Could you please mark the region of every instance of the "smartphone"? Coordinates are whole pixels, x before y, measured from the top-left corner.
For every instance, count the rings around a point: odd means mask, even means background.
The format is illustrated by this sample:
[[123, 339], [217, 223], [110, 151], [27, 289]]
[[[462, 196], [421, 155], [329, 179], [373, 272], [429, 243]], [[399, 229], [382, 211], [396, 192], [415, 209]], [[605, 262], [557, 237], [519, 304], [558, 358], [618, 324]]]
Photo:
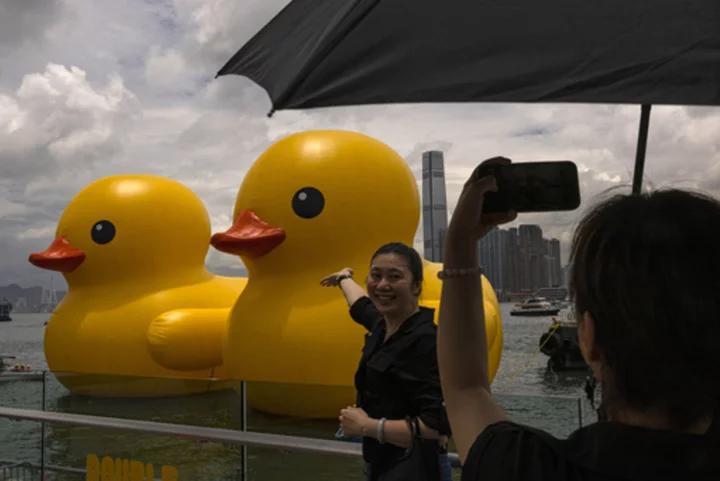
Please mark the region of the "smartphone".
[[580, 206], [581, 201], [577, 166], [572, 161], [545, 161], [541, 162], [515, 163], [507, 165], [488, 165], [476, 170], [476, 176], [480, 178], [487, 175], [493, 175], [496, 179], [499, 191], [486, 193], [483, 204], [483, 213], [500, 213], [513, 210], [519, 213], [524, 212], [536, 212], [569, 211], [574, 210]]

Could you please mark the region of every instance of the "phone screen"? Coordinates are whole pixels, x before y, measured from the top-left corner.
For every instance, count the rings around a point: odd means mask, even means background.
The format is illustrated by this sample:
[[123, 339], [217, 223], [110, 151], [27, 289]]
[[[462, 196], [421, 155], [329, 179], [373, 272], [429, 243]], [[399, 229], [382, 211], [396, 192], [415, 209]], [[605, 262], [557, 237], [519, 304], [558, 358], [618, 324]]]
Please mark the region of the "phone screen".
[[569, 161], [550, 161], [544, 162], [519, 163], [497, 166], [488, 166], [478, 170], [478, 177], [490, 174], [495, 176], [498, 186], [498, 192], [486, 193], [482, 212], [494, 213], [512, 210], [519, 212], [534, 212], [567, 211], [576, 209], [580, 204], [579, 178], [576, 165]]

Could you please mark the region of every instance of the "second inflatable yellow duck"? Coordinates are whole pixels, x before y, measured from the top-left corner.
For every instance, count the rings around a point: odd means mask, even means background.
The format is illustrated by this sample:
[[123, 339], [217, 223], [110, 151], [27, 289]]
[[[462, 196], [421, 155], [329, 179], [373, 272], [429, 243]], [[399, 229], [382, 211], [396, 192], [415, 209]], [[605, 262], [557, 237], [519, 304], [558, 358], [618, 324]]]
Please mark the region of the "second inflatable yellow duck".
[[[211, 243], [220, 251], [241, 256], [249, 272], [249, 283], [232, 310], [224, 353], [224, 361], [232, 378], [250, 381], [247, 392], [248, 399], [255, 408], [272, 413], [303, 417], [336, 418], [339, 409], [354, 402], [353, 376], [359, 360], [365, 331], [350, 319], [344, 298], [338, 290], [321, 288], [319, 279], [346, 266], [354, 267], [358, 281], [367, 277], [371, 257], [376, 249], [387, 242], [400, 241], [412, 246], [419, 219], [419, 195], [415, 178], [405, 161], [387, 145], [365, 135], [342, 131], [312, 131], [291, 135], [272, 145], [254, 163], [242, 182], [234, 209], [234, 224], [227, 232], [215, 234]], [[502, 347], [502, 333], [496, 298], [485, 280], [492, 376], [497, 371]], [[423, 305], [438, 306], [440, 285], [436, 275], [440, 265], [427, 263]]]
[[221, 349], [229, 310], [245, 285], [246, 279], [217, 277], [208, 272], [204, 265], [211, 233], [209, 218], [203, 203], [190, 189], [171, 179], [148, 175], [125, 175], [102, 178], [85, 187], [68, 205], [59, 221], [55, 239], [46, 251], [30, 255], [30, 262], [39, 267], [62, 272], [69, 286], [68, 293], [56, 309], [45, 330], [44, 348], [48, 366], [66, 387], [77, 393], [101, 396], [159, 396], [191, 393], [227, 386], [207, 381], [213, 377], [224, 378]]

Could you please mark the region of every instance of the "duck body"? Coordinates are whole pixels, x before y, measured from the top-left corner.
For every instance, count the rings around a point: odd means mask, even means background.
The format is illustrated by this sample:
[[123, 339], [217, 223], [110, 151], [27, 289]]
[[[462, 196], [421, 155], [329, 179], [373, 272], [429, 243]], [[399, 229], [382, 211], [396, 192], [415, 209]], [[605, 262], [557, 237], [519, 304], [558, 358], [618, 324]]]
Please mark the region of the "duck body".
[[49, 368], [68, 389], [79, 394], [115, 397], [150, 397], [186, 394], [228, 388], [228, 384], [210, 380], [227, 377], [222, 362], [222, 342], [230, 309], [246, 284], [246, 279], [215, 276], [206, 270], [204, 263], [210, 236], [209, 218], [202, 202], [190, 189], [170, 179], [146, 175], [105, 177], [87, 186], [68, 205], [59, 221], [55, 240], [47, 250], [30, 256], [30, 262], [39, 267], [62, 272], [68, 283], [68, 293], [55, 310], [45, 329], [44, 350]]
[[[239, 320], [229, 325], [224, 353], [231, 379], [248, 380], [247, 397], [252, 407], [268, 413], [305, 418], [337, 418], [338, 408], [353, 404], [355, 393], [352, 380], [359, 360], [366, 330], [350, 318], [344, 296], [336, 289], [323, 289], [317, 283], [319, 271], [290, 279], [298, 284], [272, 282], [274, 279], [250, 281], [241, 302], [237, 302], [230, 317]], [[356, 274], [364, 274], [360, 268]]]
[[[502, 351], [504, 342], [502, 324], [498, 300], [492, 285], [484, 275], [480, 275], [483, 288], [483, 301], [485, 313], [486, 336], [488, 351], [488, 360], [489, 378], [492, 382], [498, 371], [502, 357]], [[438, 318], [442, 285], [437, 275], [443, 268], [443, 264], [423, 260], [424, 266], [424, 282], [420, 302], [423, 306], [435, 309], [434, 322], [438, 324]]]
[[[272, 145], [255, 162], [243, 180], [235, 204], [233, 225], [228, 231], [213, 235], [212, 244], [223, 252], [241, 257], [249, 273], [248, 284], [231, 311], [223, 351], [223, 361], [231, 378], [248, 381], [247, 396], [252, 407], [269, 413], [308, 418], [336, 418], [341, 408], [354, 403], [355, 395], [353, 381], [364, 342], [365, 329], [350, 318], [348, 305], [339, 289], [321, 287], [319, 282], [323, 277], [344, 267], [353, 267], [357, 281], [362, 285], [367, 277], [372, 257], [379, 247], [389, 242], [402, 242], [412, 246], [420, 215], [420, 199], [416, 181], [409, 167], [398, 154], [382, 142], [361, 134], [342, 131], [311, 131], [291, 135]], [[439, 301], [439, 285], [434, 284], [421, 301], [434, 308]], [[493, 342], [501, 344], [502, 336], [493, 332]], [[428, 262], [426, 269], [436, 269]]]
[[[107, 397], [152, 397], [188, 394], [217, 389], [227, 389], [229, 384], [213, 380], [226, 378], [222, 363], [221, 348], [229, 307], [242, 290], [243, 281], [232, 279], [228, 282], [210, 277], [188, 284], [172, 286], [166, 285], [154, 292], [146, 285], [142, 292], [129, 288], [125, 295], [86, 291], [69, 292], [54, 312], [45, 330], [44, 343], [48, 367], [66, 388], [77, 394]], [[194, 341], [164, 351], [156, 346], [156, 352], [167, 352], [163, 355], [152, 352], [151, 343], [167, 347], [173, 339], [191, 333]], [[195, 321], [179, 326], [167, 325], [157, 326], [160, 320], [185, 313]], [[165, 358], [175, 362], [175, 370], [157, 361]]]

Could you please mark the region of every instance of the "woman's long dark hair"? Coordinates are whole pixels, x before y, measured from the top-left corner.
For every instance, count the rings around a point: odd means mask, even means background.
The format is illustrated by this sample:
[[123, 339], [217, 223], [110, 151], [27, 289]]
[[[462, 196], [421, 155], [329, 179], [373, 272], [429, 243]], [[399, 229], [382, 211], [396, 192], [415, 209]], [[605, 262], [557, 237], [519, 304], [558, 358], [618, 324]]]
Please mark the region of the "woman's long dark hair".
[[604, 361], [603, 403], [610, 413], [615, 408], [626, 408], [638, 411], [651, 411], [663, 414], [674, 429], [682, 430], [714, 414], [720, 399], [720, 203], [705, 195], [677, 190], [666, 190], [640, 195], [616, 196], [598, 205], [584, 217], [576, 231], [572, 244], [570, 288], [579, 321], [588, 312], [596, 325], [596, 342]]

